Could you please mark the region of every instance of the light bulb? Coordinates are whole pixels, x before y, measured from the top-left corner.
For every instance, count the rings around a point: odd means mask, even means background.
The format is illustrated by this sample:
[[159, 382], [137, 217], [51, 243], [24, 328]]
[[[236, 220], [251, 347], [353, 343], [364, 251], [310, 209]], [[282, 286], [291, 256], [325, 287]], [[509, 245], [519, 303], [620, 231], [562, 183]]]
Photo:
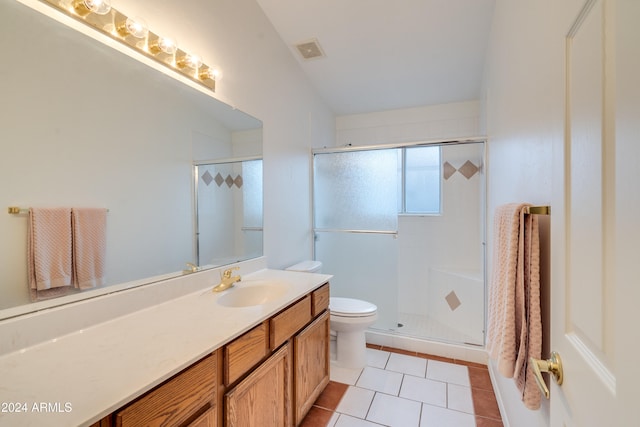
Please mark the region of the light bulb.
[[219, 67], [212, 66], [203, 70], [199, 73], [199, 78], [202, 80], [210, 80], [219, 81], [222, 77], [222, 72]]
[[156, 55], [162, 52], [169, 55], [173, 55], [177, 50], [177, 44], [175, 40], [170, 38], [160, 36], [154, 40], [149, 42], [148, 51], [154, 55]]
[[187, 54], [178, 60], [177, 64], [179, 68], [186, 68], [186, 67], [197, 70], [202, 64], [202, 61], [199, 56], [191, 54]]
[[145, 21], [140, 18], [128, 18], [117, 27], [117, 31], [120, 36], [125, 37], [128, 35], [141, 39], [146, 37], [148, 33], [148, 28]]
[[104, 15], [108, 14], [111, 10], [111, 5], [110, 0], [74, 0], [73, 7], [76, 13], [81, 16], [85, 16], [90, 13], [94, 13], [100, 15]]

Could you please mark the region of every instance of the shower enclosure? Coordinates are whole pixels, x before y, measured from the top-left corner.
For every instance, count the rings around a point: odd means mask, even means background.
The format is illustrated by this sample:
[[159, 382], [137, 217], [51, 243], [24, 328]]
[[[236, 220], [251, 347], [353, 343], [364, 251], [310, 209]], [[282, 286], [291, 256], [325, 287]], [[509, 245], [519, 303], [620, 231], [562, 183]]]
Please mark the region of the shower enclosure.
[[485, 307], [484, 250], [484, 218], [485, 180], [483, 170], [484, 144], [481, 140], [472, 142], [424, 143], [377, 147], [352, 147], [330, 150], [316, 150], [313, 157], [314, 249], [315, 259], [323, 262], [323, 271], [334, 275], [332, 282], [332, 295], [356, 298], [370, 301], [378, 306], [378, 321], [372, 328], [395, 334], [446, 342], [476, 345], [484, 345]]
[[240, 158], [224, 159], [216, 161], [199, 162], [194, 165], [196, 216], [196, 256], [198, 265], [210, 267], [224, 265], [243, 260], [261, 256], [263, 252], [263, 235], [262, 158]]

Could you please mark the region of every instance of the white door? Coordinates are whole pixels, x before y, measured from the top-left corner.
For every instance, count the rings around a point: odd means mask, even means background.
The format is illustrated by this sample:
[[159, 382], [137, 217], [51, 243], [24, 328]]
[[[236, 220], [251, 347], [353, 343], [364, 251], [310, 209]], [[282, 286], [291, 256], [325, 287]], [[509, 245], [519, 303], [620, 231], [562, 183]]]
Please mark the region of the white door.
[[554, 165], [554, 203], [552, 207], [552, 330], [551, 347], [561, 355], [564, 371], [564, 384], [559, 387], [551, 381], [551, 426], [640, 426], [640, 416], [630, 416], [640, 405], [638, 360], [640, 317], [640, 131], [640, 0], [588, 0], [582, 10], [577, 10], [574, 25], [566, 31], [566, 138]]

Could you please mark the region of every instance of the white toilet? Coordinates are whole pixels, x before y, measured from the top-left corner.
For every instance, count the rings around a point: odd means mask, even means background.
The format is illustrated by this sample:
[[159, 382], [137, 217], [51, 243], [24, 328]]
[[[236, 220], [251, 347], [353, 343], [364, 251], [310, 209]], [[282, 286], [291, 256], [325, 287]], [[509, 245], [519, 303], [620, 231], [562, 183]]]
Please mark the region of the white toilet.
[[[339, 297], [330, 297], [330, 329], [337, 334], [336, 345], [337, 349], [336, 366], [353, 369], [360, 369], [366, 366], [366, 349], [365, 330], [377, 320], [377, 307], [372, 303], [356, 299]], [[318, 261], [304, 261], [287, 268], [287, 270], [319, 273], [323, 264]]]

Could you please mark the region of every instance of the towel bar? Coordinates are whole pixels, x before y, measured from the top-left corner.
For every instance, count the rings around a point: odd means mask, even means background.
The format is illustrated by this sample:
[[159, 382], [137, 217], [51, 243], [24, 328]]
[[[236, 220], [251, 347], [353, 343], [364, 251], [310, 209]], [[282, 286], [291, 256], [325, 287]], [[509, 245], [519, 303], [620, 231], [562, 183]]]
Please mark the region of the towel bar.
[[[8, 207], [8, 213], [11, 214], [27, 214], [29, 213], [29, 209], [27, 208], [23, 208], [12, 206], [13, 207]], [[109, 209], [106, 209], [107, 212], [109, 212]]]
[[525, 208], [525, 213], [529, 214], [542, 215], [550, 215], [550, 206], [530, 206]]

